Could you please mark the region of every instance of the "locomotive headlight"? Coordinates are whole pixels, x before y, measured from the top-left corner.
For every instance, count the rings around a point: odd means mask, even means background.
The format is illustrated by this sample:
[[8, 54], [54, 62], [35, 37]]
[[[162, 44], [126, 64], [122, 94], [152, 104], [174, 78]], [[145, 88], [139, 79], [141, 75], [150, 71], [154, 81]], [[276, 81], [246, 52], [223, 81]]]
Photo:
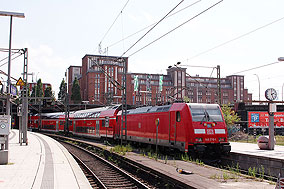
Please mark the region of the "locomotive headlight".
[[202, 138], [195, 138], [195, 142], [202, 142], [203, 141]]
[[206, 127], [207, 125], [207, 123], [202, 124]]
[[220, 139], [219, 137], [219, 142], [225, 142], [225, 138], [221, 137]]
[[214, 123], [212, 123], [213, 128], [216, 124]]

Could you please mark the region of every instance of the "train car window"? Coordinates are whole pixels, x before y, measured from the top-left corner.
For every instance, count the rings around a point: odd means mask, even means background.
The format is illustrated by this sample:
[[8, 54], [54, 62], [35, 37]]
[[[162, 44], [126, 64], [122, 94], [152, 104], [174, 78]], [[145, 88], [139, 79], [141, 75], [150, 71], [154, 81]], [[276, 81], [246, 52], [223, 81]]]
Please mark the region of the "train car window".
[[106, 117], [105, 120], [105, 127], [109, 127], [109, 117]]
[[164, 111], [168, 111], [170, 108], [170, 106], [166, 106], [168, 107], [164, 107], [163, 110]]
[[102, 120], [102, 127], [105, 127], [105, 120]]
[[181, 120], [181, 118], [180, 111], [177, 111], [176, 114], [176, 122], [180, 122]]
[[157, 112], [159, 112], [163, 111], [163, 108], [159, 108], [158, 107]]

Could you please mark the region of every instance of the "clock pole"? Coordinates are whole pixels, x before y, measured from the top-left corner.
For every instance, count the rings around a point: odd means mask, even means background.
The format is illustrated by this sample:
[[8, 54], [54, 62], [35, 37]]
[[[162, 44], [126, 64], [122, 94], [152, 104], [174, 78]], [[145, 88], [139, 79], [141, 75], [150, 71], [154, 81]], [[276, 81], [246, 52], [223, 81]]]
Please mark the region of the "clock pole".
[[277, 91], [275, 89], [271, 88], [270, 88], [265, 91], [265, 96], [268, 101], [269, 101], [268, 104], [269, 108], [268, 112], [269, 116], [269, 132], [268, 149], [270, 150], [274, 150], [275, 143], [274, 136], [274, 113], [277, 112], [276, 103], [272, 101], [277, 99]]
[[269, 102], [269, 113], [268, 111], [269, 115], [269, 136], [268, 147], [270, 150], [274, 150], [275, 143], [274, 136], [274, 114], [276, 111], [276, 105], [275, 103]]

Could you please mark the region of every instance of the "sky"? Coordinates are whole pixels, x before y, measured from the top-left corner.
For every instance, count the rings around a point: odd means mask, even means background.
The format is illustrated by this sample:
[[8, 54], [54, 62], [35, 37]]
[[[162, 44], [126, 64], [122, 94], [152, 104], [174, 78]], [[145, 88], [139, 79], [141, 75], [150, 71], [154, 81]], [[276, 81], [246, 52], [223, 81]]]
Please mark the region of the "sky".
[[[29, 82], [35, 81], [40, 78], [43, 83], [50, 83], [56, 96], [59, 91], [60, 84], [69, 66], [81, 66], [83, 57], [87, 54], [118, 56], [124, 56], [129, 57], [129, 72], [140, 73], [165, 74], [168, 67], [180, 62], [182, 66], [187, 68], [187, 73], [192, 76], [217, 77], [216, 69], [193, 67], [198, 66], [215, 67], [220, 64], [222, 78], [233, 74], [244, 75], [245, 79], [245, 86], [252, 95], [253, 100], [258, 100], [260, 93], [260, 99], [265, 100], [265, 89], [274, 88], [278, 93], [278, 100], [282, 100], [284, 80], [284, 62], [278, 62], [278, 57], [284, 57], [284, 0], [224, 0], [212, 8], [207, 9], [220, 1], [216, 0], [156, 0], [68, 0], [0, 0], [0, 11], [19, 12], [25, 14], [25, 18], [13, 18], [12, 37], [12, 49], [28, 48], [28, 72], [35, 75], [27, 77]], [[0, 48], [9, 48], [10, 17], [0, 16]], [[22, 77], [23, 67], [23, 55], [11, 61], [11, 76], [17, 78]], [[8, 52], [0, 52], [0, 69], [7, 73], [7, 60], [1, 60], [8, 56]], [[177, 13], [162, 20], [151, 31], [150, 28], [169, 13], [173, 9], [172, 13]], [[5, 75], [0, 75], [2, 82], [6, 80]]]

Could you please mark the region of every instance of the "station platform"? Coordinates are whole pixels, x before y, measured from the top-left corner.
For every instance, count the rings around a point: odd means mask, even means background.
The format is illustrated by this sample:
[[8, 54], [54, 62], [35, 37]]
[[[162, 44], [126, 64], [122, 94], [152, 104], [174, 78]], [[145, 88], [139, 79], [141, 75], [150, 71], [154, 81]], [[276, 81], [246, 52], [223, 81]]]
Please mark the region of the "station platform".
[[91, 188], [91, 187], [87, 179], [77, 163], [65, 148], [58, 142], [48, 137], [38, 133], [28, 132], [28, 146], [24, 143], [21, 147], [19, 143], [19, 130], [11, 130], [9, 137], [9, 163], [6, 165], [0, 165], [0, 188], [4, 189], [17, 188], [25, 189], [36, 188], [55, 188], [59, 189], [66, 188], [70, 189], [81, 188]]
[[[255, 189], [275, 189], [275, 183], [271, 182], [271, 183], [264, 180], [258, 179], [253, 179], [248, 177], [244, 175], [237, 175], [228, 171], [213, 167], [204, 165], [200, 165], [195, 162], [188, 162], [181, 160], [176, 160], [172, 159], [162, 160], [161, 159], [155, 160], [144, 155], [134, 152], [127, 152], [124, 157], [150, 168], [165, 175], [169, 175], [173, 178], [187, 184], [193, 188], [204, 189], [228, 189], [226, 188], [235, 189], [248, 189], [246, 188]], [[101, 143], [93, 142], [88, 142], [92, 145], [95, 145], [103, 149], [110, 150], [111, 146], [106, 145]], [[183, 169], [186, 172], [184, 174], [180, 174], [177, 170]]]
[[257, 144], [248, 143], [230, 142], [231, 146], [231, 152], [239, 153], [244, 154], [258, 156], [270, 158], [276, 158], [274, 159], [284, 160], [284, 146], [276, 145], [275, 144], [274, 150], [260, 150]]

